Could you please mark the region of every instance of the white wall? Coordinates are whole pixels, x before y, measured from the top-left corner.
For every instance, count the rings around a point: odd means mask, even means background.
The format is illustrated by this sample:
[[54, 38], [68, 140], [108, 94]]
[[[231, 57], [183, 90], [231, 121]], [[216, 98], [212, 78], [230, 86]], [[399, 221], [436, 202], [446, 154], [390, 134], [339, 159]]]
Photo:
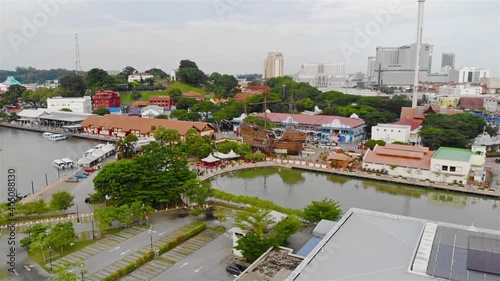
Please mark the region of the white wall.
[[47, 98], [47, 106], [49, 110], [59, 110], [63, 108], [69, 108], [72, 112], [79, 113], [92, 113], [92, 105], [91, 100], [89, 96], [85, 96], [81, 98], [62, 98], [58, 97], [54, 98]]
[[403, 143], [408, 143], [410, 138], [410, 133], [411, 125], [401, 125], [381, 124], [372, 127], [372, 134], [371, 139], [376, 140], [383, 140], [387, 143], [392, 143], [396, 141], [405, 142]]
[[[446, 160], [431, 158], [431, 166], [430, 168], [432, 173], [436, 173], [440, 174], [439, 176], [434, 174], [433, 177], [447, 183], [453, 183], [455, 179], [458, 182], [463, 181], [464, 184], [467, 180], [467, 177], [469, 174], [471, 167], [470, 162], [466, 162]], [[455, 171], [450, 171], [450, 167], [455, 167]], [[443, 166], [448, 166], [447, 170], [442, 169]], [[444, 176], [448, 174], [448, 177]]]

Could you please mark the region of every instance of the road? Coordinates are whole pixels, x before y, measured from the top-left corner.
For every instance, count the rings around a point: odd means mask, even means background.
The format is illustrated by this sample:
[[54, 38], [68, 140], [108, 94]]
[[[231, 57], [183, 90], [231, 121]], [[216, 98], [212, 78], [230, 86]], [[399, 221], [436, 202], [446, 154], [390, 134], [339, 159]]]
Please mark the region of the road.
[[207, 280], [230, 281], [236, 278], [225, 271], [226, 263], [224, 263], [225, 258], [232, 253], [232, 240], [230, 235], [226, 232], [197, 251], [180, 261], [172, 267], [168, 269], [161, 274], [151, 280], [152, 281], [161, 281], [168, 280], [185, 281], [190, 280], [194, 281], [203, 280]]

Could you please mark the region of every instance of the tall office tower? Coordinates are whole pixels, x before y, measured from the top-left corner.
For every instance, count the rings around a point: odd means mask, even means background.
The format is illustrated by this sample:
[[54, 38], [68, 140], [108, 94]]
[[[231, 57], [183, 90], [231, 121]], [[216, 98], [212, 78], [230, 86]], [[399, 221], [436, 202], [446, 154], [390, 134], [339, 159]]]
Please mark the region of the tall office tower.
[[449, 66], [451, 69], [455, 69], [455, 54], [453, 53], [443, 53], [442, 56], [442, 60], [441, 67]]
[[374, 81], [375, 79], [376, 60], [376, 57], [371, 56], [373, 57], [368, 57], [367, 68], [367, 75], [366, 80], [369, 81]]
[[283, 76], [283, 72], [284, 64], [283, 54], [280, 52], [269, 52], [267, 58], [265, 62], [264, 77], [265, 80], [275, 77]]

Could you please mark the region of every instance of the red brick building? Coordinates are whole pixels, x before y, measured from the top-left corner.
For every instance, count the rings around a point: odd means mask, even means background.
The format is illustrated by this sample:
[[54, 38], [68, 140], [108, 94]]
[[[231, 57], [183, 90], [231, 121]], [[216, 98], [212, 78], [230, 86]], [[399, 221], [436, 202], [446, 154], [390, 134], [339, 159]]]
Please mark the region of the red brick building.
[[155, 105], [160, 106], [169, 110], [175, 105], [174, 101], [168, 96], [150, 96], [149, 99], [149, 105]]
[[120, 97], [118, 93], [113, 91], [97, 91], [94, 96], [93, 99], [93, 105], [94, 109], [101, 108], [99, 107], [112, 108], [119, 108], [120, 106]]

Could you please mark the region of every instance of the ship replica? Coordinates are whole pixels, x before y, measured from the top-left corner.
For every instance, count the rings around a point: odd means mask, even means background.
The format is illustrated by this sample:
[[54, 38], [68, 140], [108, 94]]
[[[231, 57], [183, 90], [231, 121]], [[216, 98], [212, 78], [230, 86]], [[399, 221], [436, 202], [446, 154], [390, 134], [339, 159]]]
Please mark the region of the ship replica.
[[275, 131], [263, 129], [256, 125], [247, 123], [242, 123], [240, 126], [240, 133], [244, 142], [247, 143], [254, 148], [261, 150], [267, 153], [276, 152], [283, 152], [289, 154], [296, 155], [303, 149], [303, 144], [306, 139], [305, 133], [301, 131], [293, 129], [285, 130], [282, 136], [278, 138], [274, 132]]

